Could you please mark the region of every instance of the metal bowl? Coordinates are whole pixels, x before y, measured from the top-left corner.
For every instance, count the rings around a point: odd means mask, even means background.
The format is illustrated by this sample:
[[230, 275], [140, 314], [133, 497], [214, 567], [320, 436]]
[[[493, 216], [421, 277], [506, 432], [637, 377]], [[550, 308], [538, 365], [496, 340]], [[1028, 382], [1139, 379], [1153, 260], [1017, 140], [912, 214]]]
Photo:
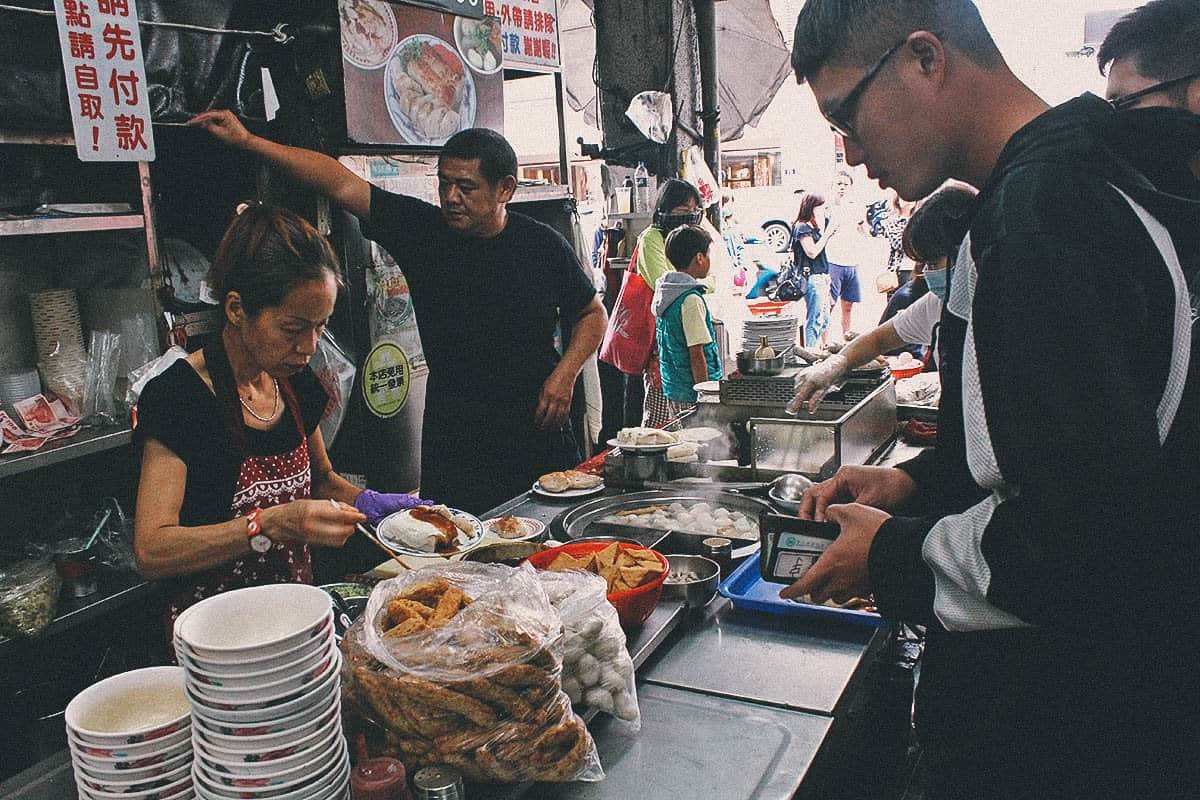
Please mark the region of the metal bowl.
[[462, 560], [484, 563], [492, 563], [516, 566], [531, 555], [547, 548], [539, 542], [515, 540], [485, 544], [470, 551], [464, 555]]
[[701, 556], [676, 554], [669, 554], [665, 555], [670, 565], [670, 573], [691, 572], [699, 576], [696, 580], [679, 583], [670, 583], [670, 574], [663, 585], [663, 598], [683, 601], [688, 608], [700, 608], [705, 606], [715, 597], [720, 580], [720, 567], [715, 561]]
[[739, 372], [745, 375], [757, 375], [770, 376], [779, 374], [784, 367], [785, 354], [779, 354], [773, 358], [765, 359], [754, 358], [754, 352], [744, 351], [738, 353], [736, 357]]

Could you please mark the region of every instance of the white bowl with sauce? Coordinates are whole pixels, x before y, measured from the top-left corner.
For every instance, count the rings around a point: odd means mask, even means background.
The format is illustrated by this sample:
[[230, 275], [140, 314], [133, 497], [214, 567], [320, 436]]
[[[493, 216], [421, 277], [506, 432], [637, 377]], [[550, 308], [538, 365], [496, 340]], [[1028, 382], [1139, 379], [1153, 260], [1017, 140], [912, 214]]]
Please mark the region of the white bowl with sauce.
[[[67, 728], [82, 743], [100, 748], [113, 747], [126, 750], [133, 746], [162, 740], [190, 725], [190, 708], [184, 689], [184, 670], [179, 667], [151, 667], [119, 674], [98, 682], [78, 694], [67, 706], [64, 716]], [[152, 746], [146, 749], [152, 751], [157, 747]]]

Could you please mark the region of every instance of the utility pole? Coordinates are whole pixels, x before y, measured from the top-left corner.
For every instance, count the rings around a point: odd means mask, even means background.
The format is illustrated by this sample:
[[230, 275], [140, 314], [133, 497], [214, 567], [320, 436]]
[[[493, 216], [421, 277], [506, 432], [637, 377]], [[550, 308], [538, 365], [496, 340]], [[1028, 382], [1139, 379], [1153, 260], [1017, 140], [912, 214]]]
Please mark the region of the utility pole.
[[[721, 159], [719, 122], [720, 118], [715, 9], [715, 0], [694, 0], [701, 83], [701, 114], [704, 156], [705, 161], [718, 183], [716, 191], [720, 192]], [[717, 201], [709, 210], [710, 221], [719, 229], [721, 221], [719, 193]]]

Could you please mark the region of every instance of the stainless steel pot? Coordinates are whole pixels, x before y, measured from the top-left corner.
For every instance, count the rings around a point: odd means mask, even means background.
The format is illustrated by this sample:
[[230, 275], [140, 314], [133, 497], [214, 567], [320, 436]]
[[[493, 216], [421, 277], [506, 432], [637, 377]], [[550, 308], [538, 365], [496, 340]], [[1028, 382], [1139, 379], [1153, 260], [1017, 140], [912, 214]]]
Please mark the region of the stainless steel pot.
[[779, 374], [784, 368], [785, 353], [778, 354], [772, 359], [755, 358], [753, 351], [738, 352], [736, 359], [739, 372], [745, 375], [756, 375], [771, 376]]

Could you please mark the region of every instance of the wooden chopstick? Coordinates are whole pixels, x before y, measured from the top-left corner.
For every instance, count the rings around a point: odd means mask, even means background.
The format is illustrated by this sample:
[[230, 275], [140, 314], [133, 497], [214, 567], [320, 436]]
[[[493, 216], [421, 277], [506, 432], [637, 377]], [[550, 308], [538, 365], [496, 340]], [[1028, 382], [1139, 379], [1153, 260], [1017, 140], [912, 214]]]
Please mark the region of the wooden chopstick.
[[414, 569], [397, 555], [398, 554], [382, 543], [379, 539], [374, 536], [360, 523], [356, 525], [357, 531], [386, 553], [398, 564], [406, 570], [412, 571]]

